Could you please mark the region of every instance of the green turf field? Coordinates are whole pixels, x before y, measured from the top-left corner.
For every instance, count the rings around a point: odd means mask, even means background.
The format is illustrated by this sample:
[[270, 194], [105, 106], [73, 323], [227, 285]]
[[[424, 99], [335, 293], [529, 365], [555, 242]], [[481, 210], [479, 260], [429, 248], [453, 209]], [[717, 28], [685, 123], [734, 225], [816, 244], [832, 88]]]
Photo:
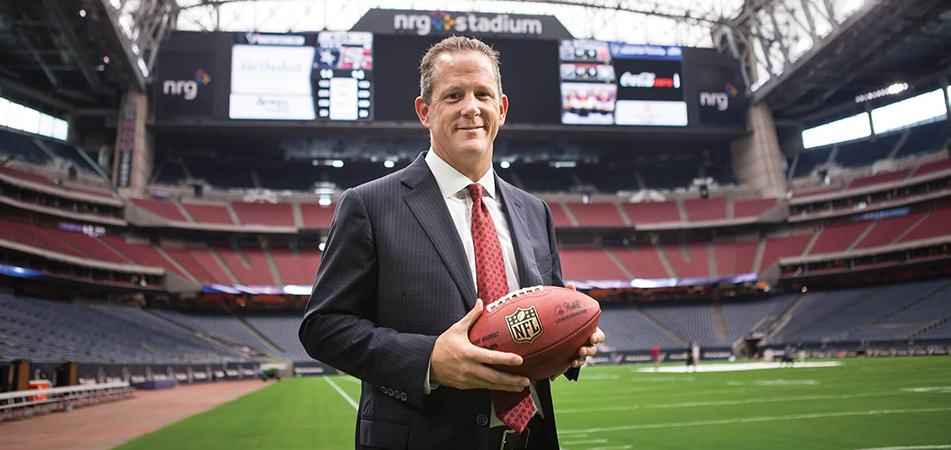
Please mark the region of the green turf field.
[[[951, 356], [844, 360], [840, 367], [781, 369], [709, 373], [640, 373], [644, 365], [586, 367], [578, 384], [561, 379], [553, 385], [558, 426], [563, 449], [673, 449], [696, 448], [733, 449], [851, 449], [925, 446], [951, 449]], [[157, 448], [278, 448], [283, 449], [352, 448], [355, 410], [350, 401], [359, 399], [359, 382], [351, 377], [310, 377], [282, 381], [212, 410], [184, 420], [123, 445], [122, 449]]]

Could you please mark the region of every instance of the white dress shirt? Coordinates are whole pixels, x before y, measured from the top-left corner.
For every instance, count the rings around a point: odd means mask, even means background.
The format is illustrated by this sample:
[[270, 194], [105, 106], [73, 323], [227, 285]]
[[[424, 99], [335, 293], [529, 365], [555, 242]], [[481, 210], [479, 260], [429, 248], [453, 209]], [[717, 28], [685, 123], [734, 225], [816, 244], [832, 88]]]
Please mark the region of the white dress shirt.
[[[439, 157], [431, 148], [424, 158], [435, 178], [456, 229], [459, 234], [468, 261], [474, 286], [478, 286], [472, 232], [472, 209], [473, 201], [467, 188], [473, 182]], [[483, 187], [483, 202], [488, 209], [497, 233], [502, 251], [507, 283], [507, 291], [511, 292], [519, 289], [517, 265], [511, 234], [496, 187], [494, 172], [491, 168], [477, 182]], [[495, 416], [493, 404], [490, 423], [490, 427], [505, 425]], [[430, 384], [428, 370], [424, 386], [424, 393], [428, 393], [437, 386]], [[533, 383], [530, 388], [533, 399], [537, 397]], [[485, 305], [497, 299], [482, 299]], [[542, 414], [540, 410], [536, 401], [536, 413]]]

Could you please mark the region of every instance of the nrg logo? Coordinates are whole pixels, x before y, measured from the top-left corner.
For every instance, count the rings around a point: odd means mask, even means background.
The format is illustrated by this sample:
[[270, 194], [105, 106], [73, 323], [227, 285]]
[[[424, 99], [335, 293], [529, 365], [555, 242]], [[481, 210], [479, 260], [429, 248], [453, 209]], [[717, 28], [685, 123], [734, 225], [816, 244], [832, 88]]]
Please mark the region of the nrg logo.
[[163, 95], [179, 95], [183, 96], [185, 100], [191, 101], [197, 97], [199, 85], [208, 85], [212, 79], [210, 75], [205, 72], [201, 67], [195, 73], [194, 79], [188, 80], [165, 80], [163, 84]]
[[739, 91], [735, 86], [728, 82], [726, 84], [723, 92], [700, 92], [700, 105], [716, 107], [718, 111], [725, 111], [729, 106], [729, 99], [738, 95]]

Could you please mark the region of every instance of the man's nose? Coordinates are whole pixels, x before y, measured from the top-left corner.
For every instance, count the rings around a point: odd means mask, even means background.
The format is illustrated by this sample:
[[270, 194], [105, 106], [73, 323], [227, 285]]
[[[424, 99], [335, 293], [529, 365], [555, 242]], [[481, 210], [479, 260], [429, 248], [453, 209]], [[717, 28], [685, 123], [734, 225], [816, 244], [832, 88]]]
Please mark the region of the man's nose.
[[462, 101], [462, 108], [461, 113], [464, 117], [469, 118], [475, 117], [480, 115], [480, 110], [478, 104], [474, 95], [468, 94]]

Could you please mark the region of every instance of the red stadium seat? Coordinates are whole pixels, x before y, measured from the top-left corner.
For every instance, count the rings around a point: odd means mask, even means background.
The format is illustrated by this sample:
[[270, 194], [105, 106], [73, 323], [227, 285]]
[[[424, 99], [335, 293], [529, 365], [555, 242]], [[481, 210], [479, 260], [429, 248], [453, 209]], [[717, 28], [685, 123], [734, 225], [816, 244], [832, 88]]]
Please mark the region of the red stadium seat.
[[589, 227], [623, 227], [625, 224], [617, 208], [617, 204], [613, 203], [570, 203], [566, 205], [572, 213], [580, 226]]
[[764, 250], [763, 257], [759, 270], [761, 271], [766, 269], [783, 257], [801, 256], [812, 237], [812, 234], [802, 234], [783, 237], [779, 237], [769, 238], [766, 242], [766, 246]]
[[681, 222], [680, 213], [676, 201], [665, 201], [661, 202], [625, 203], [621, 205], [632, 223], [637, 224], [661, 223], [666, 222]]
[[564, 278], [568, 280], [584, 281], [589, 280], [624, 280], [629, 278], [607, 253], [603, 248], [595, 249], [561, 249], [560, 254]]
[[182, 205], [194, 219], [197, 223], [216, 224], [220, 224], [235, 225], [234, 221], [225, 205], [215, 204], [182, 203]]
[[870, 248], [886, 245], [890, 243], [912, 224], [921, 218], [923, 214], [919, 213], [900, 217], [892, 217], [879, 220], [860, 242], [855, 245], [854, 250]]
[[734, 218], [754, 217], [766, 212], [773, 208], [777, 205], [777, 200], [773, 198], [761, 198], [759, 199], [750, 199], [738, 200], [734, 202]]
[[694, 222], [703, 221], [722, 220], [726, 219], [726, 198], [710, 198], [708, 199], [690, 199], [684, 200], [684, 206], [689, 220]]
[[554, 225], [556, 227], [562, 228], [563, 227], [572, 227], [574, 226], [560, 204], [558, 203], [549, 202], [548, 205], [551, 211], [553, 219]]
[[304, 228], [308, 228], [329, 229], [332, 223], [333, 216], [335, 211], [336, 203], [327, 206], [323, 206], [316, 203], [300, 203], [300, 207], [303, 225]]
[[241, 223], [247, 225], [262, 225], [271, 226], [294, 227], [295, 223], [292, 207], [294, 205], [287, 203], [270, 203], [248, 202], [233, 202], [232, 206]]
[[271, 252], [273, 256], [275, 264], [285, 284], [302, 285], [313, 285], [316, 272], [320, 262], [321, 252], [315, 248], [300, 248], [296, 254], [289, 249], [285, 248], [272, 248]]
[[216, 246], [215, 250], [221, 257], [228, 266], [230, 270], [237, 278], [240, 283], [244, 285], [265, 286], [272, 286], [276, 285], [264, 253], [260, 248], [242, 247], [240, 253], [230, 246]]
[[871, 225], [867, 222], [861, 222], [843, 225], [828, 227], [820, 231], [820, 235], [808, 254], [810, 255], [845, 251], [866, 228]]
[[182, 213], [173, 201], [132, 198], [132, 202], [137, 206], [170, 221], [189, 222], [189, 221]]
[[649, 279], [665, 279], [670, 278], [654, 246], [649, 244], [634, 247], [624, 248], [618, 248], [614, 250], [615, 255], [622, 263], [636, 278]]

